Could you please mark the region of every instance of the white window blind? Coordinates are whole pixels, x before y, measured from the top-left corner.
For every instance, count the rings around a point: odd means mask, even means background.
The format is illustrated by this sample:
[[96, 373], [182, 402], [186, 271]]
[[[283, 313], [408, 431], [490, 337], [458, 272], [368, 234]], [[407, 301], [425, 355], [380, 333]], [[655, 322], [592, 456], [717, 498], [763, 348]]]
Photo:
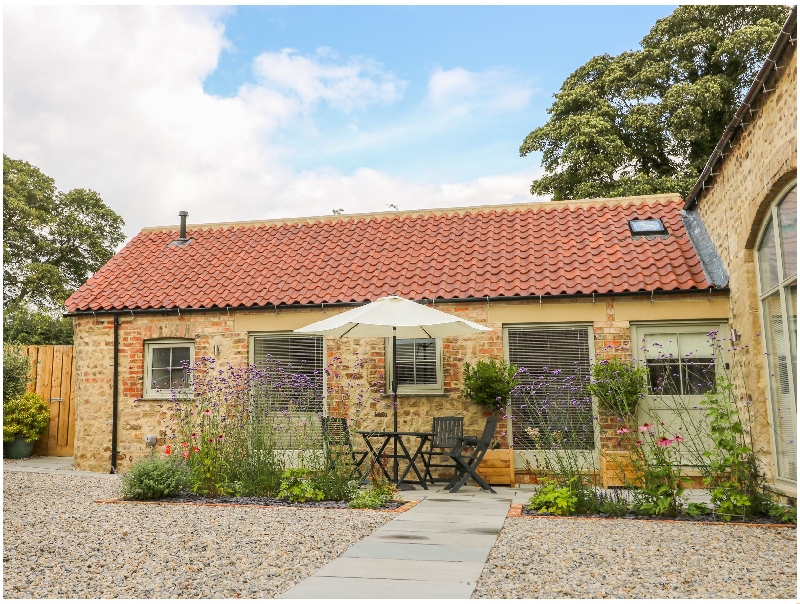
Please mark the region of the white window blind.
[[271, 334], [251, 337], [253, 364], [266, 371], [265, 379], [261, 381], [256, 394], [256, 402], [259, 408], [254, 411], [254, 416], [266, 416], [279, 436], [278, 448], [289, 449], [321, 446], [321, 419], [324, 409], [324, 373], [325, 363], [323, 336], [304, 336], [288, 334]]
[[398, 385], [437, 385], [437, 365], [436, 342], [434, 338], [429, 339], [398, 339], [396, 343], [397, 359]]
[[524, 327], [507, 329], [508, 354], [510, 362], [527, 371], [520, 373], [520, 388], [512, 394], [511, 403], [513, 420], [512, 427], [515, 450], [535, 450], [549, 447], [556, 443], [559, 448], [582, 450], [595, 449], [594, 425], [591, 398], [586, 389], [591, 371], [589, 327]]

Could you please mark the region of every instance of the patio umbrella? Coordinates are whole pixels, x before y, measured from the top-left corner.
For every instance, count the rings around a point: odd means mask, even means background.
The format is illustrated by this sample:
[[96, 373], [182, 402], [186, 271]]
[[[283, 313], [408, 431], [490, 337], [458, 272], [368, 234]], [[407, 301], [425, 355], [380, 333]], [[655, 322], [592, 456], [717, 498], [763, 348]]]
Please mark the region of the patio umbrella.
[[[396, 338], [436, 338], [471, 334], [493, 330], [492, 329], [398, 296], [394, 295], [380, 298], [374, 302], [353, 309], [295, 330], [298, 333], [314, 334], [337, 338], [344, 337], [392, 337], [393, 365], [391, 389], [394, 412], [394, 432], [397, 432], [397, 365]], [[397, 478], [397, 458], [395, 458], [395, 481]]]

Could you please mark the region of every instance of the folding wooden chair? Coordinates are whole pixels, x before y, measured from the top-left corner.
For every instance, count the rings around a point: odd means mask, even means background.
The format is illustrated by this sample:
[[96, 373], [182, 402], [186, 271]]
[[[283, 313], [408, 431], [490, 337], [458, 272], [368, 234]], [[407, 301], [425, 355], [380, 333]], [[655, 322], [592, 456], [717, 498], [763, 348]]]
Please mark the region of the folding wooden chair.
[[349, 458], [353, 465], [353, 469], [352, 476], [362, 478], [360, 467], [368, 455], [368, 451], [356, 451], [353, 446], [346, 418], [341, 418], [329, 416], [322, 416], [323, 437], [325, 442], [326, 457], [329, 463], [335, 467], [336, 464], [341, 462], [342, 457]]
[[[425, 467], [425, 479], [432, 483], [436, 483], [429, 469], [433, 468], [444, 468], [453, 469], [457, 466], [454, 461], [448, 457], [448, 453], [457, 443], [456, 438], [463, 436], [463, 417], [452, 416], [448, 417], [434, 417], [432, 431], [434, 435], [430, 442], [428, 450], [421, 453]], [[434, 455], [445, 459], [438, 463], [431, 461]]]
[[[455, 475], [445, 488], [452, 493], [457, 492], [471, 476], [483, 490], [488, 490], [492, 493], [496, 493], [486, 481], [478, 475], [476, 471], [489, 447], [497, 427], [498, 420], [496, 416], [488, 417], [482, 436], [479, 438], [464, 436], [457, 438], [457, 443], [447, 455], [456, 463]], [[465, 453], [468, 448], [472, 450]]]

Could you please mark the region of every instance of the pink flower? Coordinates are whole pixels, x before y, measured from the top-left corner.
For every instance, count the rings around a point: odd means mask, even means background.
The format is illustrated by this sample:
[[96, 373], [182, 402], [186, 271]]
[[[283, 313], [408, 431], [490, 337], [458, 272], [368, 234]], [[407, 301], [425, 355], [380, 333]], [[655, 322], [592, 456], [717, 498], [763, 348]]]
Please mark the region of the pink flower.
[[674, 438], [671, 440], [674, 442], [683, 442], [684, 439], [678, 435], [676, 434]]
[[194, 452], [199, 452], [200, 450], [200, 448], [196, 446], [192, 448]]
[[631, 431], [626, 427], [622, 427], [615, 432], [618, 434], [623, 434], [628, 433]]
[[636, 441], [636, 446], [642, 446], [644, 444], [643, 441], [639, 440]]
[[663, 447], [667, 447], [674, 443], [671, 439], [662, 436], [656, 442], [657, 445]]
[[203, 415], [209, 416], [211, 415], [211, 411], [208, 409], [207, 409], [203, 411]]
[[188, 459], [190, 455], [189, 451], [188, 450], [183, 452], [183, 455], [185, 459]]
[[195, 433], [194, 432], [191, 436], [192, 439], [196, 439], [197, 438], [197, 434]]
[[224, 437], [223, 433], [222, 435], [221, 433], [218, 437], [217, 441], [222, 441]]
[[187, 448], [189, 447], [189, 443], [185, 442], [182, 442], [181, 445], [182, 448]]
[[647, 423], [646, 423], [639, 427], [640, 432], [645, 433], [643, 432], [647, 432], [653, 427], [651, 424]]

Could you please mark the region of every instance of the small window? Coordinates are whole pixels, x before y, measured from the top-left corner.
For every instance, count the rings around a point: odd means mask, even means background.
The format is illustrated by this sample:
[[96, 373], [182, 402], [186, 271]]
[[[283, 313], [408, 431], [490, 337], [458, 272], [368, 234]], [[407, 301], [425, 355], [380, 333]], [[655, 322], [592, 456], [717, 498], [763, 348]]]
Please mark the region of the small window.
[[[443, 392], [442, 383], [442, 366], [441, 339], [428, 338], [412, 339], [397, 339], [396, 343], [397, 357], [398, 393], [410, 393]], [[392, 351], [392, 340], [387, 338], [387, 359], [389, 380], [387, 380], [387, 392], [391, 391]]]
[[169, 396], [172, 390], [187, 390], [189, 386], [189, 379], [185, 367], [193, 363], [194, 353], [194, 341], [173, 341], [149, 342], [145, 343], [145, 353], [146, 359], [144, 397], [160, 397]]
[[633, 236], [667, 235], [667, 231], [661, 219], [635, 219], [629, 221], [629, 227]]

